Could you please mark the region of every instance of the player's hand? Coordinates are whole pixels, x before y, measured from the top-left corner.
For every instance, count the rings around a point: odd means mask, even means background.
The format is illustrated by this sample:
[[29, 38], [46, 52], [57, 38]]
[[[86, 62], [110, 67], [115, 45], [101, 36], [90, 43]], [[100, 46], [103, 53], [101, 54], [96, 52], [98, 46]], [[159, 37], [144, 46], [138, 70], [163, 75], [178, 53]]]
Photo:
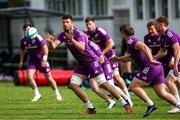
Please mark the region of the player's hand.
[[161, 64], [162, 63], [158, 61], [153, 59], [153, 60], [150, 61], [151, 63], [157, 65]]
[[41, 62], [41, 66], [44, 67], [46, 67], [47, 66], [46, 61], [42, 60]]
[[179, 73], [178, 68], [179, 67], [175, 66], [173, 68], [173, 73], [177, 78], [179, 75]]
[[22, 69], [23, 63], [24, 62], [20, 62], [18, 65], [18, 69]]
[[113, 61], [118, 62], [119, 60], [117, 56], [114, 56], [108, 59], [111, 61]]
[[100, 63], [103, 64], [105, 61], [103, 56], [102, 54], [99, 58]]
[[54, 38], [54, 36], [49, 34], [50, 33], [48, 33], [44, 35], [45, 40], [47, 40], [49, 42], [53, 42]]

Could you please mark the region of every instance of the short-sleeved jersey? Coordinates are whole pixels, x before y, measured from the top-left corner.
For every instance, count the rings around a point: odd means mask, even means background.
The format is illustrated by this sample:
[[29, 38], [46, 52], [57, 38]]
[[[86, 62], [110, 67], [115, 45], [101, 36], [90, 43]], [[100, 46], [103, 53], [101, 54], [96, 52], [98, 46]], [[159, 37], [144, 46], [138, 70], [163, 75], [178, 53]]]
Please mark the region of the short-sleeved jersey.
[[167, 55], [164, 57], [163, 58], [161, 61], [163, 64], [169, 64], [170, 61], [173, 55], [174, 55], [172, 46], [174, 45], [172, 44], [179, 43], [180, 45], [180, 36], [175, 32], [172, 30], [168, 29], [165, 31], [165, 35], [162, 35], [161, 40], [162, 38], [162, 43], [161, 43], [163, 48], [166, 48], [167, 50]]
[[36, 61], [36, 62], [40, 60], [42, 60], [43, 54], [42, 48], [45, 44], [46, 46], [46, 43], [44, 39], [39, 35], [37, 35], [37, 37], [35, 39], [31, 40], [27, 39], [24, 35], [24, 38], [23, 36], [20, 42], [20, 45], [21, 49], [25, 49], [27, 52], [30, 58], [30, 61]]
[[153, 36], [152, 36], [148, 34], [144, 36], [144, 43], [151, 49], [152, 55], [156, 55], [160, 49], [161, 47], [161, 38], [160, 34]]
[[127, 46], [128, 52], [131, 56], [132, 58], [138, 66], [141, 70], [142, 69], [146, 66], [151, 66], [151, 64], [150, 64], [148, 59], [146, 55], [144, 54], [145, 53], [136, 49], [135, 50], [135, 46], [138, 41], [139, 40], [135, 37], [133, 36], [131, 37], [130, 37], [127, 43]]
[[[95, 32], [91, 32], [87, 31], [88, 38], [89, 40], [95, 42], [98, 46], [99, 44], [99, 46], [102, 52], [106, 47], [106, 43], [110, 38], [111, 40], [111, 38], [108, 32], [106, 32], [103, 28], [99, 27], [96, 27], [96, 28]], [[104, 55], [108, 58], [111, 57], [111, 56], [116, 54], [116, 53], [114, 49], [112, 49], [107, 53]]]
[[85, 48], [83, 52], [79, 51], [72, 43], [70, 43], [65, 33], [65, 32], [60, 33], [59, 37], [58, 35], [58, 40], [65, 43], [66, 47], [70, 50], [75, 59], [80, 63], [78, 64], [86, 64], [93, 61], [98, 59], [98, 57], [96, 55], [89, 46], [88, 44], [88, 40], [85, 34], [80, 29], [76, 28], [74, 28], [73, 31], [74, 39], [79, 42], [83, 42], [85, 44]]

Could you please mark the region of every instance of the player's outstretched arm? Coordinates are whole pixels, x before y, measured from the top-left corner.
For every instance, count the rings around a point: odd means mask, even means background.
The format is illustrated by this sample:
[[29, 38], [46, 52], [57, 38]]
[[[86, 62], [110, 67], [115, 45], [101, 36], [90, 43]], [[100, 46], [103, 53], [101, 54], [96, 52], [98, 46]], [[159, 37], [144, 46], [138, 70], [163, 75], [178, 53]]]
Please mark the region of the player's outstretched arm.
[[53, 49], [57, 48], [59, 44], [60, 46], [61, 42], [59, 40], [55, 40], [54, 36], [53, 36], [48, 33], [44, 35], [45, 39], [46, 40], [50, 43], [50, 47]]
[[173, 50], [174, 54], [173, 52], [174, 56], [174, 62], [173, 71], [175, 76], [178, 76], [178, 65], [180, 58], [180, 50], [179, 43], [176, 43], [172, 45]]
[[47, 62], [48, 54], [49, 51], [47, 45], [44, 45], [42, 48], [43, 53], [43, 57], [41, 62], [41, 66], [44, 67], [48, 64], [45, 63]]
[[110, 40], [106, 41], [106, 48], [101, 52], [104, 54], [105, 54], [111, 50], [113, 48], [114, 44], [113, 40], [112, 39], [108, 39]]
[[156, 59], [159, 59], [163, 57], [167, 54], [167, 49], [165, 48], [160, 48], [160, 49], [156, 55]]
[[70, 43], [71, 42], [79, 51], [83, 52], [85, 48], [85, 46], [84, 42], [78, 41], [74, 39], [74, 35], [72, 30], [71, 30], [67, 32], [65, 32], [65, 33]]
[[151, 51], [148, 46], [147, 48], [147, 45], [146, 45], [142, 42], [138, 41], [135, 46], [137, 50], [143, 51], [144, 53], [148, 58], [149, 62], [151, 62], [153, 64], [162, 64], [158, 61], [154, 60], [152, 54], [151, 55]]
[[132, 61], [131, 55], [127, 53], [128, 54], [126, 54], [123, 56], [118, 56], [120, 57], [115, 56], [109, 59], [112, 61], [118, 61], [116, 62], [120, 61], [123, 62]]

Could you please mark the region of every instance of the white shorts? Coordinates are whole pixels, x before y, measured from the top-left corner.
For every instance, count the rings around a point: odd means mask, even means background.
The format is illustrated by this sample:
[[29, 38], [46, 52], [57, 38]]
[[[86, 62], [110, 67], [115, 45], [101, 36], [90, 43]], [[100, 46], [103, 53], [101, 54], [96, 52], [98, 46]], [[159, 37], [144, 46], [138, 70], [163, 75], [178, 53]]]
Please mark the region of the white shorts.
[[100, 85], [105, 82], [106, 82], [106, 79], [104, 74], [105, 73], [101, 74], [94, 78], [98, 84], [99, 85]]
[[172, 69], [171, 69], [168, 74], [169, 75], [173, 77], [175, 81], [176, 80], [179, 80], [180, 78], [180, 73], [179, 71], [179, 76], [177, 77], [175, 76]]
[[119, 70], [120, 69], [116, 68], [114, 69], [113, 70], [113, 76], [118, 76], [119, 75], [120, 77]]
[[114, 86], [114, 80], [108, 80], [109, 83], [113, 86]]
[[70, 83], [76, 84], [77, 85], [81, 85], [83, 80], [76, 75], [72, 75], [71, 80], [70, 78]]

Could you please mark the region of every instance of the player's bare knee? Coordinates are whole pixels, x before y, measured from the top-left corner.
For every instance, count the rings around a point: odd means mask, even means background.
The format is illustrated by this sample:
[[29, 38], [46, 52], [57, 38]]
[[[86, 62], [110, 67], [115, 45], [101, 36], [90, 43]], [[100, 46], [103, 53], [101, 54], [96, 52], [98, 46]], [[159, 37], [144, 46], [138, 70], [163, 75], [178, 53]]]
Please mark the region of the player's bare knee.
[[100, 92], [99, 91], [99, 88], [92, 87], [92, 91], [96, 93]]
[[29, 75], [27, 79], [29, 82], [33, 81], [34, 78], [30, 76]]
[[170, 84], [171, 86], [172, 82], [171, 80], [167, 80], [166, 79], [165, 84], [169, 86]]
[[47, 79], [50, 84], [53, 85], [57, 83], [51, 78], [49, 78]]
[[132, 83], [129, 87], [130, 90], [134, 92], [135, 90], [136, 92], [137, 86], [133, 84]]
[[45, 75], [47, 80], [48, 80], [48, 82], [53, 84], [55, 81], [52, 76], [51, 74], [47, 74]]
[[133, 89], [131, 85], [129, 87], [130, 92], [131, 91], [133, 91]]
[[69, 86], [72, 90], [73, 89], [75, 88], [75, 84], [71, 83], [70, 82]]
[[157, 94], [160, 98], [165, 99], [167, 95], [167, 93], [165, 92], [159, 91]]

